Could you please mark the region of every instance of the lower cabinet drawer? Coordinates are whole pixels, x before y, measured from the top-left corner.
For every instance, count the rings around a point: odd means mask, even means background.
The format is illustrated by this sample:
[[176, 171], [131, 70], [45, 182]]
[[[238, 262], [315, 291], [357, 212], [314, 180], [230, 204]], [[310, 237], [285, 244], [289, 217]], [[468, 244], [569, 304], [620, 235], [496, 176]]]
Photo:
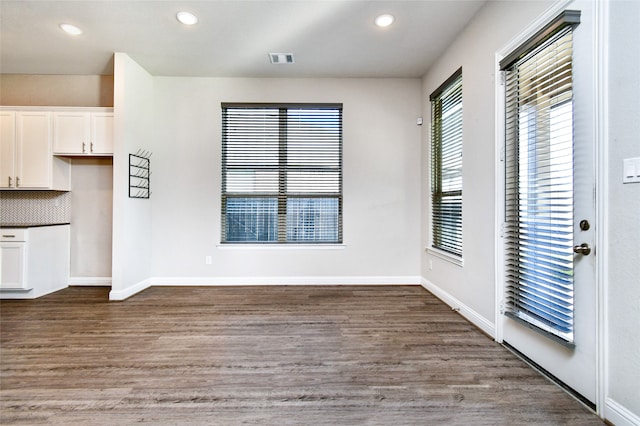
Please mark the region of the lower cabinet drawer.
[[20, 228], [4, 228], [0, 230], [0, 241], [5, 242], [23, 242], [27, 241], [28, 229]]

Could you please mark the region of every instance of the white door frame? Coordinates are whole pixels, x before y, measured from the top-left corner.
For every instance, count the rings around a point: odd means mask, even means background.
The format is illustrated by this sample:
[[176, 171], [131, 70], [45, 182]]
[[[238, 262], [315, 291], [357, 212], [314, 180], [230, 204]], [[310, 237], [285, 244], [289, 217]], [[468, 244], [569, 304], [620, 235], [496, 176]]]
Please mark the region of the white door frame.
[[[595, 249], [596, 311], [596, 412], [605, 419], [605, 403], [608, 386], [608, 376], [606, 368], [608, 355], [606, 346], [607, 316], [607, 303], [608, 249], [608, 229], [606, 220], [608, 207], [605, 195], [608, 190], [608, 29], [608, 1], [593, 0], [592, 4], [593, 20], [592, 29], [596, 43], [593, 45], [594, 69], [593, 89], [598, 102], [593, 105], [594, 120], [591, 131], [596, 145], [594, 154], [596, 175], [595, 207], [596, 211]], [[504, 193], [504, 166], [505, 144], [504, 132], [505, 88], [499, 66], [500, 61], [528, 39], [561, 12], [574, 2], [574, 0], [560, 0], [550, 7], [547, 11], [515, 37], [495, 54], [495, 156], [496, 160], [495, 175], [495, 229], [500, 231], [496, 233], [495, 250], [495, 274], [496, 278], [495, 297], [495, 341], [503, 343], [504, 299], [504, 252], [503, 229], [505, 204]]]

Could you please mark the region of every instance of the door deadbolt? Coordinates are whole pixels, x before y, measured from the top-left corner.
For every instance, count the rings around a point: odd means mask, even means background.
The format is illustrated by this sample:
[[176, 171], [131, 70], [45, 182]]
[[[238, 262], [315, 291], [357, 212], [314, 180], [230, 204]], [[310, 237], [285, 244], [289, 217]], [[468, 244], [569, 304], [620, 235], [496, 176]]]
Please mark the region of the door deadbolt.
[[582, 231], [586, 231], [590, 229], [590, 224], [588, 220], [581, 220], [579, 224], [579, 226]]
[[590, 254], [591, 250], [590, 246], [586, 243], [582, 243], [581, 245], [575, 245], [573, 249], [574, 253], [580, 254], [585, 256]]

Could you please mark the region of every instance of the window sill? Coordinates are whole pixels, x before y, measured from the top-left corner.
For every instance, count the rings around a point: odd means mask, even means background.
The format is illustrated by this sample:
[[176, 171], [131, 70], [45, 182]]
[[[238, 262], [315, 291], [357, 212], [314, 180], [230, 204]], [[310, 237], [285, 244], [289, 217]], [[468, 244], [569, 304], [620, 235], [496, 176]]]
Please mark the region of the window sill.
[[248, 244], [218, 244], [216, 248], [223, 250], [341, 250], [346, 249], [346, 244], [252, 244]]
[[458, 266], [463, 267], [464, 265], [464, 259], [451, 254], [441, 250], [436, 249], [428, 246], [425, 250], [429, 254], [437, 258], [441, 259]]

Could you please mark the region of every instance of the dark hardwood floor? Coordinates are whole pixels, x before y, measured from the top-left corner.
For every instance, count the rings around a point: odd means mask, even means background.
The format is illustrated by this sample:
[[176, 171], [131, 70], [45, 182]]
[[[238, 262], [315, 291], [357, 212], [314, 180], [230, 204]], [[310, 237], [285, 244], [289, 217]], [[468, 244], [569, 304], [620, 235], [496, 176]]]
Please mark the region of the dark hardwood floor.
[[176, 425], [189, 424], [345, 425], [360, 424], [393, 425], [589, 425], [602, 424], [598, 417], [478, 330], [421, 287], [410, 286], [280, 287], [153, 287], [123, 302], [108, 302], [108, 288], [73, 287], [33, 301], [1, 301], [0, 306], [1, 331], [0, 424], [125, 425], [139, 423]]

